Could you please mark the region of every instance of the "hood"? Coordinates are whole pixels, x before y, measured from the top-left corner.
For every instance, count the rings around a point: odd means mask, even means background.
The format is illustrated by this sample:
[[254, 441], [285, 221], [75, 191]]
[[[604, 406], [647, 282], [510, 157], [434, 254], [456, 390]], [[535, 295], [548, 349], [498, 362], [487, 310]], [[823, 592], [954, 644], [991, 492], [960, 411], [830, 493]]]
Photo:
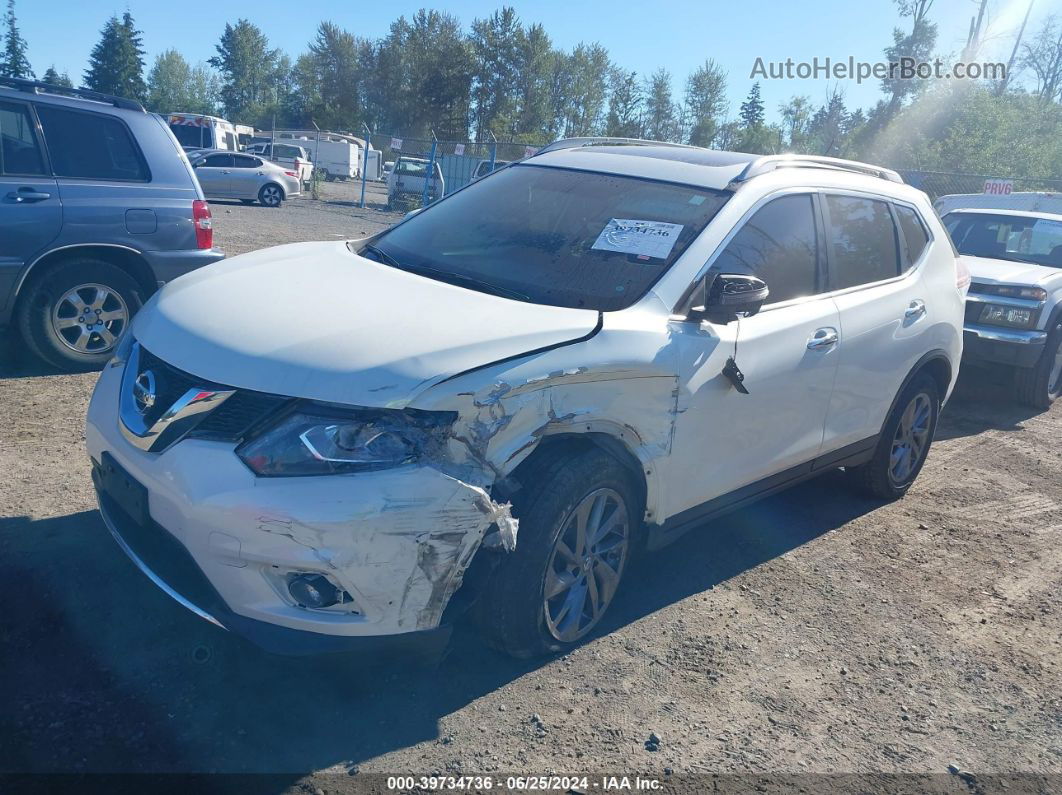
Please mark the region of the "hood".
[[146, 349], [177, 368], [216, 383], [278, 394], [346, 404], [379, 407], [403, 407], [424, 389], [452, 375], [505, 358], [584, 337], [598, 326], [597, 311], [542, 306], [493, 296], [408, 273], [353, 254], [343, 241], [286, 245], [228, 259], [187, 274], [164, 287], [135, 319], [132, 332]]
[[974, 281], [991, 284], [1011, 284], [1035, 286], [1054, 280], [1062, 280], [1062, 268], [1058, 268], [1014, 261], [979, 257], [961, 254], [960, 259], [967, 267]]

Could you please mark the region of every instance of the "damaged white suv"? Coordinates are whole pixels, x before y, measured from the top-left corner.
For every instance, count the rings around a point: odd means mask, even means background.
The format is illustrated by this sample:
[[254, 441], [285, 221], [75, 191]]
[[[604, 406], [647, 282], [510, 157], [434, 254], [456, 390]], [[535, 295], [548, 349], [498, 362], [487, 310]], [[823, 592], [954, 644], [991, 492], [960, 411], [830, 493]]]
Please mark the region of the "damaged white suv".
[[172, 281], [139, 313], [123, 348], [101, 375], [88, 412], [87, 443], [103, 516], [121, 547], [156, 584], [201, 616], [275, 651], [302, 652], [439, 642], [457, 611], [470, 607], [492, 644], [518, 656], [574, 645], [599, 625], [634, 554], [666, 543], [714, 516], [830, 468], [844, 467], [863, 488], [885, 499], [903, 496], [923, 464], [961, 356], [964, 288], [949, 239], [925, 196], [882, 168], [821, 158], [747, 155], [660, 144], [579, 139], [556, 143], [532, 158], [496, 171], [369, 240], [294, 244], [236, 257]]

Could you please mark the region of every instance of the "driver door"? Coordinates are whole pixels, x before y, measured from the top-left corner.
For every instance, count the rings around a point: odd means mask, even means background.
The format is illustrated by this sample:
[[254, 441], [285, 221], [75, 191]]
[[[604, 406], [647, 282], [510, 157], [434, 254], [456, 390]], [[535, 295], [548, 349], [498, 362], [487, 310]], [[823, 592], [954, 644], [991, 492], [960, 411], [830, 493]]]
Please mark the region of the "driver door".
[[[810, 462], [819, 454], [837, 368], [840, 324], [837, 306], [827, 294], [817, 196], [806, 193], [788, 193], [768, 200], [747, 217], [710, 266], [717, 272], [754, 275], [766, 281], [771, 294], [758, 314], [725, 324], [685, 321], [672, 323], [678, 360], [679, 400], [668, 485], [669, 516], [694, 521], [706, 502], [751, 485], [750, 494], [777, 485], [810, 469]], [[736, 360], [749, 394], [741, 394], [722, 372], [730, 356]]]

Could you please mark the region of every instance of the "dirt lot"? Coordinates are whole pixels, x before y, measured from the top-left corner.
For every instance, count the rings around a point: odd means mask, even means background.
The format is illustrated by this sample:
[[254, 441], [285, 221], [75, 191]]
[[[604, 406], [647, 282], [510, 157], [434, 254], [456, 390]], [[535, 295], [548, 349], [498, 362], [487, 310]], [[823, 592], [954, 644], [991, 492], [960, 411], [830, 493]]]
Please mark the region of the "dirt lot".
[[[8, 354], [0, 362], [0, 758], [0, 771], [264, 771], [285, 774], [265, 789], [345, 790], [371, 772], [560, 773], [701, 773], [935, 772], [963, 792], [967, 781], [947, 774], [949, 765], [969, 771], [1062, 773], [1062, 451], [1062, 406], [1038, 416], [1009, 404], [1005, 390], [981, 377], [968, 378], [946, 412], [927, 467], [906, 500], [886, 506], [851, 496], [836, 473], [706, 526], [637, 568], [600, 635], [567, 656], [528, 663], [501, 658], [463, 634], [439, 669], [368, 668], [344, 656], [310, 660], [272, 658], [192, 617], [149, 584], [117, 549], [96, 515], [83, 442], [83, 420], [95, 375], [51, 375]], [[231, 254], [289, 240], [358, 236], [396, 218], [354, 208], [355, 187], [329, 185], [325, 203], [297, 200], [279, 210], [214, 203], [217, 239]], [[661, 738], [658, 752], [644, 748], [651, 731]]]

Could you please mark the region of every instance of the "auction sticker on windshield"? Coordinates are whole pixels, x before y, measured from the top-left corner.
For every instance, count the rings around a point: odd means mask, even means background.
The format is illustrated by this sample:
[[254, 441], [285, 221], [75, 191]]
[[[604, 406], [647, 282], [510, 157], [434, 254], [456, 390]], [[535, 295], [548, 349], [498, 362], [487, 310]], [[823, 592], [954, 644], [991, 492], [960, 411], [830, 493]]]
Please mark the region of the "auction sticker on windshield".
[[611, 219], [593, 244], [592, 249], [632, 254], [644, 259], [652, 258], [667, 259], [684, 225], [664, 222], [627, 219]]

